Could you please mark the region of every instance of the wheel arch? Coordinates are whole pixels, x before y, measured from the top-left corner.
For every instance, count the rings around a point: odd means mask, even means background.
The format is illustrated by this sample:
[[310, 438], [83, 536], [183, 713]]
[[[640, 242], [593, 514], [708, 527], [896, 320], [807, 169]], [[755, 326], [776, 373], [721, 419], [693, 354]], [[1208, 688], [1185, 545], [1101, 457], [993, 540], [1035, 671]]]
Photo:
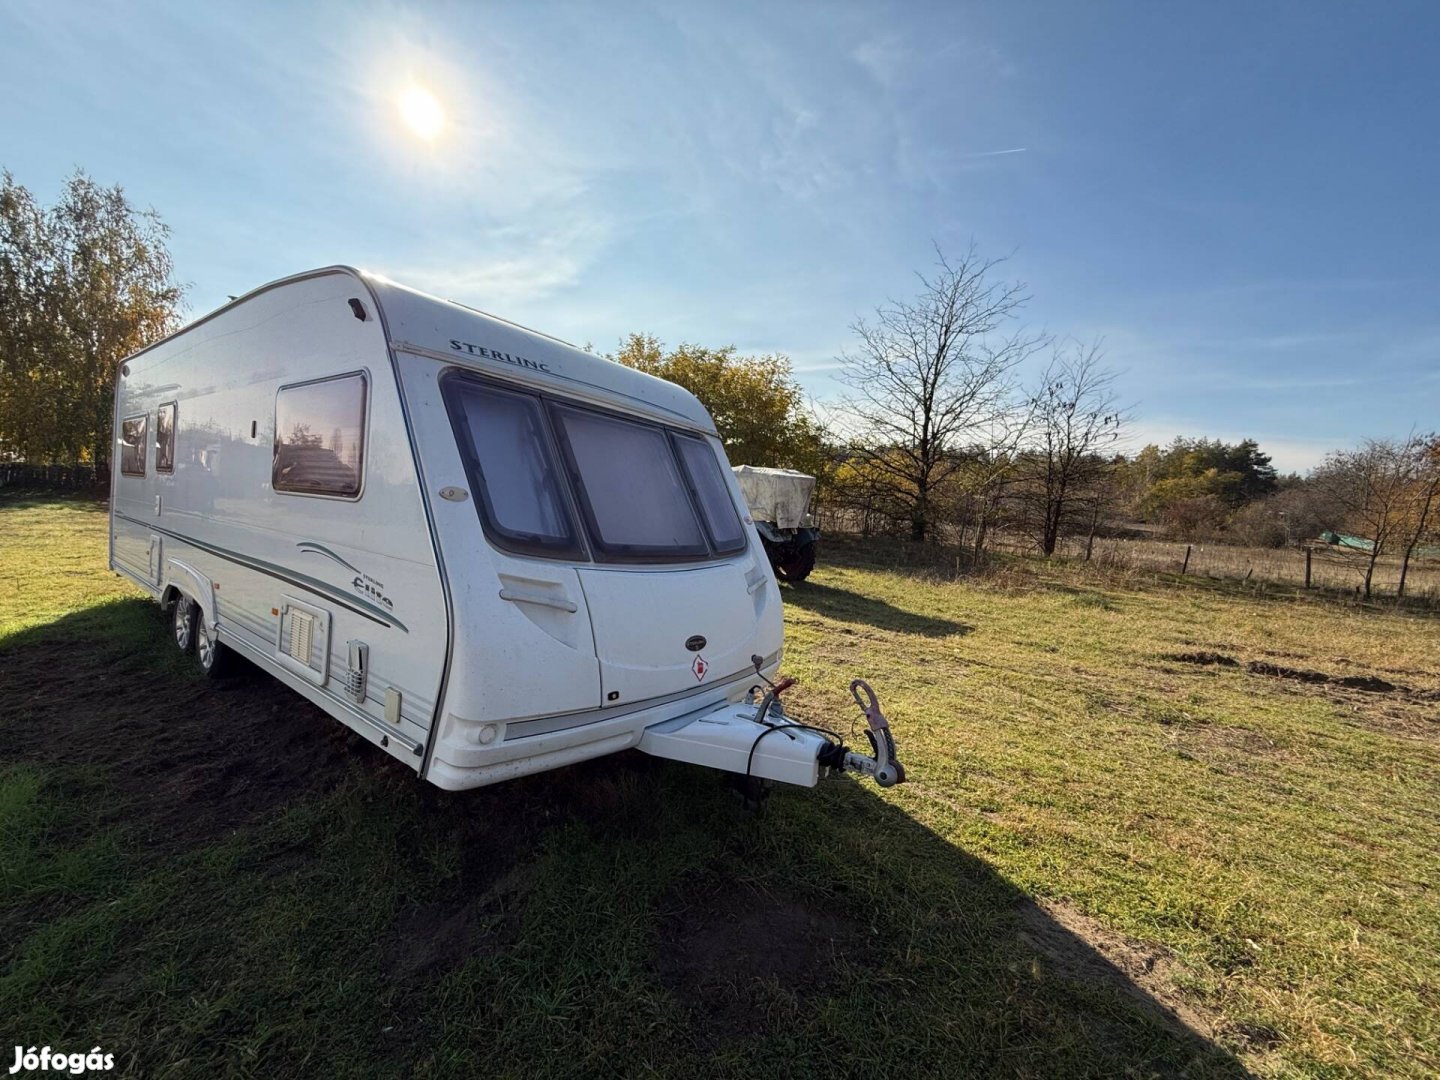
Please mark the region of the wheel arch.
[[213, 586], [210, 580], [193, 567], [179, 559], [170, 558], [166, 562], [160, 600], [162, 607], [169, 607], [180, 596], [186, 596], [197, 604], [207, 625], [214, 628], [218, 622], [213, 594]]

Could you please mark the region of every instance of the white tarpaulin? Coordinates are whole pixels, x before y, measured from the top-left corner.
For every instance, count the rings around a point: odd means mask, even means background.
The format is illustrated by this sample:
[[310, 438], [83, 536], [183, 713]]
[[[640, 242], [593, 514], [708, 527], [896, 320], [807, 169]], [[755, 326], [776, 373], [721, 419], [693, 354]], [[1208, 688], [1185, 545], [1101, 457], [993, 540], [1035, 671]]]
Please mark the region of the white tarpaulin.
[[755, 520], [770, 522], [783, 529], [799, 528], [807, 524], [807, 511], [816, 482], [815, 477], [793, 470], [743, 466], [733, 467], [738, 483]]

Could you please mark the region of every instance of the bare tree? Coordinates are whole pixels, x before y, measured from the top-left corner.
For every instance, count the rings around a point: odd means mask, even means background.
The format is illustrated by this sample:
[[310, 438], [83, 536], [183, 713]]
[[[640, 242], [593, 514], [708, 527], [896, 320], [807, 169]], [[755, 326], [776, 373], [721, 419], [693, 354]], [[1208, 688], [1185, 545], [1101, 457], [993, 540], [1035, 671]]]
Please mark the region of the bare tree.
[[936, 491], [963, 464], [962, 447], [991, 445], [1013, 437], [1015, 405], [1014, 368], [1043, 343], [1038, 337], [1021, 333], [1003, 337], [999, 332], [1028, 300], [1023, 284], [992, 280], [1001, 260], [982, 258], [972, 246], [960, 259], [951, 261], [937, 248], [938, 268], [929, 275], [917, 274], [921, 287], [913, 301], [891, 301], [851, 326], [859, 342], [854, 350], [843, 353], [841, 379], [853, 392], [844, 401], [859, 431], [852, 450], [870, 466], [891, 497], [906, 508], [912, 539], [924, 541], [930, 534], [937, 517]]
[[1093, 530], [1099, 515], [1102, 481], [1111, 469], [1110, 454], [1120, 439], [1129, 418], [1114, 392], [1115, 372], [1104, 366], [1100, 341], [1086, 346], [1076, 343], [1057, 345], [1035, 391], [1029, 395], [1031, 443], [1021, 456], [1019, 468], [1024, 481], [1020, 493], [1044, 555], [1053, 555], [1063, 530], [1077, 514], [1085, 511]]
[[1412, 436], [1409, 441], [1414, 458], [1415, 476], [1409, 503], [1397, 595], [1404, 596], [1410, 563], [1418, 546], [1434, 529], [1440, 502], [1440, 436], [1432, 433], [1424, 436]]
[[1366, 598], [1370, 598], [1375, 567], [1380, 557], [1400, 547], [1406, 551], [1413, 551], [1414, 542], [1407, 545], [1421, 470], [1423, 439], [1413, 434], [1405, 440], [1367, 440], [1358, 450], [1333, 452], [1315, 473], [1316, 481], [1342, 513], [1341, 526], [1354, 532], [1367, 543], [1367, 557], [1363, 573], [1363, 591]]

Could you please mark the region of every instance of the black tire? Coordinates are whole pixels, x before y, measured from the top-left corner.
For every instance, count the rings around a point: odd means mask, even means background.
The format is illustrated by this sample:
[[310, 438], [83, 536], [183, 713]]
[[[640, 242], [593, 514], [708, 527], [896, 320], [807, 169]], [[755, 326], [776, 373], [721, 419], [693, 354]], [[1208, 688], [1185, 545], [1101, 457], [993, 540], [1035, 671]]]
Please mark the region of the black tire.
[[810, 543], [802, 546], [790, 559], [775, 566], [776, 575], [778, 579], [792, 584], [804, 581], [814, 569], [816, 558], [816, 543]]
[[207, 676], [213, 678], [222, 678], [233, 670], [236, 657], [230, 649], [214, 637], [214, 632], [201, 617], [196, 620], [196, 640], [195, 647], [196, 657], [202, 672]]
[[181, 654], [189, 654], [194, 650], [196, 629], [200, 621], [199, 607], [191, 599], [183, 594], [178, 594], [172, 604], [172, 615], [171, 619], [172, 639]]

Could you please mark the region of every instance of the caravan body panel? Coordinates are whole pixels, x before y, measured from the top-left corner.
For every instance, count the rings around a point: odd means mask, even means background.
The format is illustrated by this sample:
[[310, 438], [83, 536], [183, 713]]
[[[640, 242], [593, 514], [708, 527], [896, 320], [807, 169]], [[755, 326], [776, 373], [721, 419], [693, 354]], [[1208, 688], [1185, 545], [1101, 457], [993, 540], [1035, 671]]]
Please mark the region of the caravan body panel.
[[[227, 644], [444, 788], [473, 787], [638, 745], [646, 727], [740, 700], [756, 681], [751, 656], [772, 674], [781, 659], [780, 596], [708, 413], [688, 391], [502, 320], [340, 267], [275, 282], [131, 358], [117, 386], [116, 460], [135, 452], [133, 418], [146, 418], [143, 476], [114, 471], [111, 564], [162, 600], [190, 595]], [[577, 495], [586, 463], [558, 454], [557, 409], [617, 418], [700, 460], [704, 446], [722, 475], [707, 491], [706, 513], [727, 505], [737, 516], [733, 541], [658, 561], [606, 554], [581, 522]], [[551, 486], [577, 534], [566, 554], [498, 540], [480, 505], [508, 470]], [[510, 456], [478, 462], [474, 431], [456, 426], [453, 396], [461, 385], [528, 402], [550, 456], [537, 465], [522, 445]], [[364, 383], [363, 448], [336, 417], [356, 378]], [[175, 430], [173, 471], [156, 472], [155, 428], [168, 422]], [[280, 405], [321, 400], [319, 424], [297, 423]], [[347, 491], [343, 496], [276, 490], [298, 478]], [[692, 476], [688, 506], [702, 519]], [[501, 430], [476, 413], [486, 437]]]
[[[437, 701], [447, 641], [444, 598], [384, 334], [363, 280], [334, 271], [263, 290], [128, 360], [117, 383], [117, 461], [142, 456], [143, 475], [115, 468], [112, 484], [112, 566], [167, 601], [178, 591], [196, 600], [221, 641], [263, 667], [299, 676], [343, 720], [418, 770]], [[271, 484], [279, 390], [339, 376], [356, 376], [364, 388], [363, 446], [340, 446], [333, 431], [315, 433], [323, 452], [339, 460], [354, 455], [359, 495], [345, 498], [276, 491]], [[368, 694], [358, 702], [341, 685], [353, 639], [369, 646]], [[173, 404], [173, 457], [168, 471], [155, 435], [158, 409]], [[142, 455], [122, 444], [126, 417], [149, 418]], [[401, 698], [397, 723], [384, 720], [387, 688]], [[309, 654], [301, 660], [288, 651], [292, 641], [305, 640]], [[359, 321], [348, 303], [354, 297], [366, 305], [369, 317]], [[292, 628], [304, 621], [309, 639], [292, 637]]]

